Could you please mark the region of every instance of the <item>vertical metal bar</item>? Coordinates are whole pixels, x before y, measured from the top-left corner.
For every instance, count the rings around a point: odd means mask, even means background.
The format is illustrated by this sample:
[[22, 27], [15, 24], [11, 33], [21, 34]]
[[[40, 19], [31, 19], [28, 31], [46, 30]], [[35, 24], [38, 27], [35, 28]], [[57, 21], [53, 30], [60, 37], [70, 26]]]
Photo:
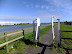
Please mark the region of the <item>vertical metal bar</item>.
[[[39, 32], [40, 20], [41, 19], [37, 18], [37, 25], [36, 36], [36, 43], [37, 43], [37, 39], [39, 35]], [[37, 44], [36, 45], [37, 48]]]
[[38, 43], [39, 41], [39, 34], [40, 26], [38, 26]]
[[38, 19], [37, 17], [37, 26], [36, 35], [36, 39], [37, 41], [39, 31], [40, 21], [39, 17]]
[[60, 19], [56, 19], [58, 20], [58, 45], [60, 48]]
[[35, 42], [36, 40], [36, 46], [37, 48], [37, 44], [38, 32], [38, 22], [37, 24], [36, 35]]
[[52, 29], [53, 41], [53, 49], [54, 47], [54, 37], [55, 39], [54, 32], [54, 21], [53, 23], [54, 16], [52, 16]]
[[53, 41], [55, 37], [54, 34], [54, 25], [53, 20], [54, 16], [52, 16], [52, 31], [53, 39]]
[[38, 27], [37, 25], [36, 34], [36, 41], [38, 37]]
[[61, 38], [62, 34], [61, 33], [62, 33], [60, 29], [60, 46], [61, 48]]
[[33, 21], [33, 34], [34, 44], [35, 42], [35, 21]]
[[[5, 38], [5, 42], [8, 42], [7, 36], [5, 32], [4, 34]], [[8, 43], [7, 45], [6, 43], [6, 50], [8, 54], [9, 52]]]

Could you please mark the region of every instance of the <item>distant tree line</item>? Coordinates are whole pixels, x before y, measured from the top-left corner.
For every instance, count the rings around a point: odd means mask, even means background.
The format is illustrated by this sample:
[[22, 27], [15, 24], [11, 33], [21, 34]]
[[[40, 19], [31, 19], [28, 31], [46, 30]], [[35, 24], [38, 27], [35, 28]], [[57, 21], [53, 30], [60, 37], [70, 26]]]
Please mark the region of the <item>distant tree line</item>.
[[17, 24], [13, 24], [16, 25], [22, 25], [31, 24], [29, 23], [21, 23]]
[[1, 25], [0, 23], [0, 26], [10, 26], [21, 25], [27, 25], [31, 23], [19, 23], [19, 24], [7, 25]]

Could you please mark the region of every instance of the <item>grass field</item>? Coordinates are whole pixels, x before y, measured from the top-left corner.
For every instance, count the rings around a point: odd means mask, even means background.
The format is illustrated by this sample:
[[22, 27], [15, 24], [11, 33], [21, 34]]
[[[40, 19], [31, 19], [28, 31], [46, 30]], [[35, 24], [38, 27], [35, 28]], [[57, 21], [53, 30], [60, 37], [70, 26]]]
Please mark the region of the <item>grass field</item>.
[[[32, 28], [28, 28], [26, 29], [25, 27], [24, 31], [25, 29], [25, 36], [23, 40], [23, 38], [17, 41], [10, 43], [9, 46], [10, 53], [8, 54], [12, 54], [16, 53], [21, 54], [21, 50], [22, 51], [28, 47], [28, 45], [29, 47], [31, 43], [28, 42], [33, 42], [33, 28], [31, 27]], [[42, 26], [41, 25], [40, 30], [39, 36], [41, 36], [47, 32], [45, 31], [48, 31], [51, 27], [51, 25], [47, 26], [49, 25], [44, 25], [46, 26]], [[8, 41], [9, 41], [16, 38], [23, 35], [21, 34], [23, 33], [18, 33], [20, 34], [16, 34], [8, 37]], [[5, 46], [1, 47], [0, 48], [0, 53], [3, 54], [7, 54], [5, 48]], [[1, 39], [0, 37], [0, 44], [4, 43], [5, 41], [3, 36]], [[22, 31], [20, 30], [16, 30], [14, 31], [6, 32], [7, 34], [10, 33], [18, 31]], [[4, 33], [0, 33], [0, 36], [4, 35], [2, 34]]]
[[[62, 37], [63, 38], [62, 41], [62, 47], [66, 49], [69, 49], [70, 53], [72, 53], [71, 49], [72, 51], [72, 32], [62, 32], [61, 38]], [[72, 31], [72, 25], [61, 25], [61, 30], [64, 31]]]

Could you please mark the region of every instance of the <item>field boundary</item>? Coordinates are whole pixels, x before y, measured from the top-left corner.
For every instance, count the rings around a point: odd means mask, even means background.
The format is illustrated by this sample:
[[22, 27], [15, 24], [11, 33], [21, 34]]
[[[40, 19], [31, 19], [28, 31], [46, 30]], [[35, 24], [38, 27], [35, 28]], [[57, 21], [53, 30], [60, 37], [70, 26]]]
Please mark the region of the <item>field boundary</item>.
[[[4, 36], [3, 36], [5, 39], [5, 43], [1, 44], [0, 45], [1, 48], [3, 46], [6, 45], [6, 50], [8, 54], [9, 51], [8, 44], [15, 41], [19, 39], [24, 38], [24, 30], [22, 28], [22, 31], [21, 31], [16, 32], [8, 34], [4, 33]], [[8, 41], [7, 35], [8, 36], [16, 34], [21, 33], [22, 32], [23, 36], [21, 36], [12, 40]]]
[[[61, 34], [60, 34], [61, 42], [62, 42], [62, 39], [71, 39], [72, 40], [71, 38], [64, 38], [62, 37], [62, 32], [72, 32], [72, 31], [69, 31], [67, 30], [67, 31], [63, 31], [63, 30], [61, 30]], [[70, 50], [69, 48], [68, 50]], [[61, 44], [62, 44], [62, 43]]]

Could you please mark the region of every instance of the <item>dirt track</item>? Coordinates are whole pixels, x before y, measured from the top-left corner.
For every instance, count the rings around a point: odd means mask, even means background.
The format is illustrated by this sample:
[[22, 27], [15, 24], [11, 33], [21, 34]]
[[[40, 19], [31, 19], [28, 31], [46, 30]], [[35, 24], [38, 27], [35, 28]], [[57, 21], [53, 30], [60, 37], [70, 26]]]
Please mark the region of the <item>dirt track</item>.
[[[56, 50], [52, 50], [51, 51], [50, 46], [53, 41], [52, 36], [52, 29], [50, 29], [50, 30], [45, 33], [47, 34], [45, 34], [41, 37], [40, 38], [40, 42], [43, 43], [38, 45], [41, 46], [37, 48], [29, 47], [22, 53], [27, 54], [57, 54], [57, 51]], [[57, 36], [58, 32], [57, 34], [58, 31], [57, 30], [57, 25], [53, 28], [55, 28], [55, 36]], [[56, 40], [57, 38], [54, 39]]]

